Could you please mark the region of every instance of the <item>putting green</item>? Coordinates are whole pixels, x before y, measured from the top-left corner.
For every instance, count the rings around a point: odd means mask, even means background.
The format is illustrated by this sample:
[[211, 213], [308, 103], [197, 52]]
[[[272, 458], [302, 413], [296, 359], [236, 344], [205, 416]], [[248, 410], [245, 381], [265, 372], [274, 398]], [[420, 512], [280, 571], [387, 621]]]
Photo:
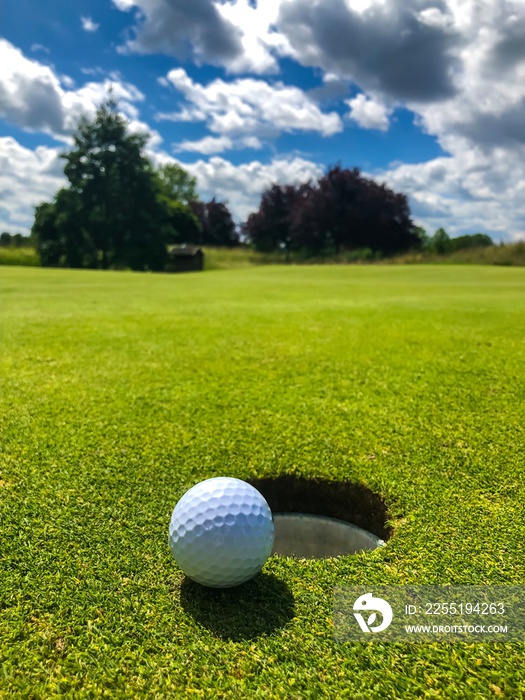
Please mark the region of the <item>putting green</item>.
[[[525, 698], [524, 646], [487, 643], [365, 645], [333, 642], [332, 592], [340, 584], [521, 584], [525, 578], [524, 394], [525, 378], [525, 269], [472, 266], [380, 266], [294, 267], [278, 266], [177, 275], [15, 268], [1, 268], [0, 657], [0, 697], [238, 698]], [[260, 576], [238, 589], [211, 592], [185, 580], [172, 558], [166, 538], [171, 510], [184, 491], [199, 480], [223, 474], [247, 479], [285, 474], [350, 481], [370, 488], [387, 503], [393, 534], [384, 548], [338, 559], [302, 560], [271, 557]]]

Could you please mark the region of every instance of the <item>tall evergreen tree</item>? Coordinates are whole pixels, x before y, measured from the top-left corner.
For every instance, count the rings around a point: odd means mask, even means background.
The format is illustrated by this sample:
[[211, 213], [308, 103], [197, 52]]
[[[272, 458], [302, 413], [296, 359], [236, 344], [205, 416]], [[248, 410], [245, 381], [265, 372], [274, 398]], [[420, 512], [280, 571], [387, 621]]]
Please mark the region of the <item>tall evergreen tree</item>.
[[83, 116], [79, 122], [77, 132], [74, 136], [74, 148], [68, 153], [61, 154], [66, 162], [64, 172], [71, 184], [72, 191], [78, 194], [81, 201], [81, 217], [99, 255], [101, 267], [130, 267], [136, 270], [162, 270], [166, 262], [166, 247], [162, 236], [165, 212], [157, 199], [157, 190], [152, 167], [142, 151], [148, 139], [147, 134], [129, 134], [125, 119], [116, 112], [117, 103], [110, 97], [100, 107], [93, 122]]
[[170, 224], [166, 206], [159, 198], [158, 183], [152, 165], [143, 152], [148, 135], [129, 133], [127, 121], [117, 112], [117, 104], [110, 95], [100, 106], [92, 120], [84, 116], [79, 121], [71, 150], [60, 155], [65, 161], [64, 173], [71, 184], [56, 195], [53, 203], [40, 205], [36, 210], [33, 231], [36, 236], [43, 264], [81, 267], [120, 268], [128, 267], [135, 270], [163, 270], [167, 261], [166, 239]]

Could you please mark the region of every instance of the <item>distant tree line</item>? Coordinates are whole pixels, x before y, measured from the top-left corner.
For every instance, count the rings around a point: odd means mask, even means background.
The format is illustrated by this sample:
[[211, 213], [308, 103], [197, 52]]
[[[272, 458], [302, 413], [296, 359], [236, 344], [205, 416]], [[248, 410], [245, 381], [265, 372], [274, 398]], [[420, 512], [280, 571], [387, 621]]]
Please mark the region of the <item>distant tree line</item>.
[[72, 149], [59, 155], [65, 160], [64, 172], [70, 185], [59, 190], [52, 201], [42, 203], [36, 207], [32, 235], [36, 241], [42, 265], [84, 268], [108, 268], [161, 271], [167, 268], [169, 244], [188, 244], [233, 246], [239, 244], [239, 237], [227, 205], [213, 199], [209, 202], [201, 202], [196, 191], [196, 180], [178, 165], [168, 164], [155, 168], [143, 152], [149, 136], [129, 133], [126, 120], [116, 112], [117, 105], [110, 95], [100, 106], [93, 121], [83, 116], [79, 121]]
[[439, 254], [443, 254], [452, 253], [459, 250], [465, 249], [480, 248], [491, 246], [495, 244], [489, 235], [479, 233], [451, 238], [443, 228], [438, 228], [432, 236], [428, 236], [424, 230], [420, 228], [418, 230], [421, 241], [421, 249], [427, 252]]
[[8, 232], [2, 232], [0, 235], [0, 247], [6, 248], [9, 247], [17, 248], [28, 247], [32, 247], [34, 244], [34, 242], [30, 236], [24, 236], [20, 233], [12, 234]]

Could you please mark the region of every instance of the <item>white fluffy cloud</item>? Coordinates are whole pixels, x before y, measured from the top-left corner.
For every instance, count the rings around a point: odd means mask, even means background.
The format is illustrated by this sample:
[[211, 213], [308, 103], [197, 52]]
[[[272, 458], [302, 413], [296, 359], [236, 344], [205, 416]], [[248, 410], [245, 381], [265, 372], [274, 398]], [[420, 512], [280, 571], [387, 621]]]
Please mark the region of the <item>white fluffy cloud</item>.
[[277, 56], [290, 54], [288, 41], [285, 36], [274, 28], [278, 17], [281, 0], [262, 0], [256, 3], [251, 3], [247, 0], [239, 0], [235, 3], [225, 3], [218, 5], [217, 9], [222, 17], [233, 25], [240, 33], [241, 50], [237, 56], [229, 60], [225, 66], [229, 73], [251, 72], [261, 74], [279, 72], [279, 66]]
[[389, 127], [389, 117], [390, 111], [387, 107], [371, 98], [366, 97], [362, 92], [354, 98], [344, 101], [350, 107], [349, 118], [356, 122], [360, 127], [368, 129], [377, 129], [383, 131], [387, 131]]
[[64, 133], [64, 114], [61, 99], [64, 93], [60, 86], [58, 78], [49, 67], [33, 60], [26, 59], [21, 52], [7, 41], [0, 39], [0, 115], [21, 128], [49, 133]]
[[144, 101], [144, 95], [133, 85], [117, 80], [105, 80], [99, 83], [91, 82], [76, 90], [63, 89], [62, 83], [71, 86], [71, 81], [64, 75], [61, 80], [50, 67], [37, 61], [26, 58], [21, 51], [5, 40], [0, 39], [0, 116], [18, 127], [29, 131], [45, 133], [64, 141], [68, 141], [82, 113], [93, 117], [97, 107], [107, 94], [109, 88], [112, 87], [114, 96], [118, 99], [122, 112], [134, 122], [133, 127], [139, 130], [146, 127], [138, 121], [138, 111], [134, 103]]
[[62, 172], [63, 164], [58, 158], [59, 148], [52, 148], [41, 146], [33, 150], [24, 147], [11, 137], [1, 137], [0, 142], [0, 229], [15, 232], [27, 233], [33, 224], [34, 206], [43, 201], [49, 201], [56, 192], [66, 182]]
[[276, 137], [280, 132], [305, 131], [313, 131], [329, 136], [342, 130], [341, 120], [337, 112], [323, 113], [315, 101], [298, 88], [280, 83], [272, 85], [262, 80], [244, 79], [228, 82], [218, 79], [205, 86], [194, 82], [182, 68], [171, 70], [166, 79], [185, 97], [186, 103], [178, 112], [157, 114], [159, 120], [188, 121], [205, 121], [212, 132], [233, 138], [249, 135], [253, 137]]

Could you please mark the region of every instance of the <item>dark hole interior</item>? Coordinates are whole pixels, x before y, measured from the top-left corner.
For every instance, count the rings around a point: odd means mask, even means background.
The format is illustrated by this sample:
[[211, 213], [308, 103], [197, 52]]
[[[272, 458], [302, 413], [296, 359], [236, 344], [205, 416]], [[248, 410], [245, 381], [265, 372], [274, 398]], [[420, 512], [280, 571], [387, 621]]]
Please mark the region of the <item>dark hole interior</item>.
[[382, 498], [364, 485], [348, 482], [342, 482], [311, 478], [298, 477], [291, 475], [283, 475], [278, 477], [253, 479], [246, 480], [265, 497], [273, 513], [303, 513], [330, 517], [351, 523], [372, 533], [385, 541], [390, 537], [391, 529], [387, 524], [388, 516], [386, 506]]

